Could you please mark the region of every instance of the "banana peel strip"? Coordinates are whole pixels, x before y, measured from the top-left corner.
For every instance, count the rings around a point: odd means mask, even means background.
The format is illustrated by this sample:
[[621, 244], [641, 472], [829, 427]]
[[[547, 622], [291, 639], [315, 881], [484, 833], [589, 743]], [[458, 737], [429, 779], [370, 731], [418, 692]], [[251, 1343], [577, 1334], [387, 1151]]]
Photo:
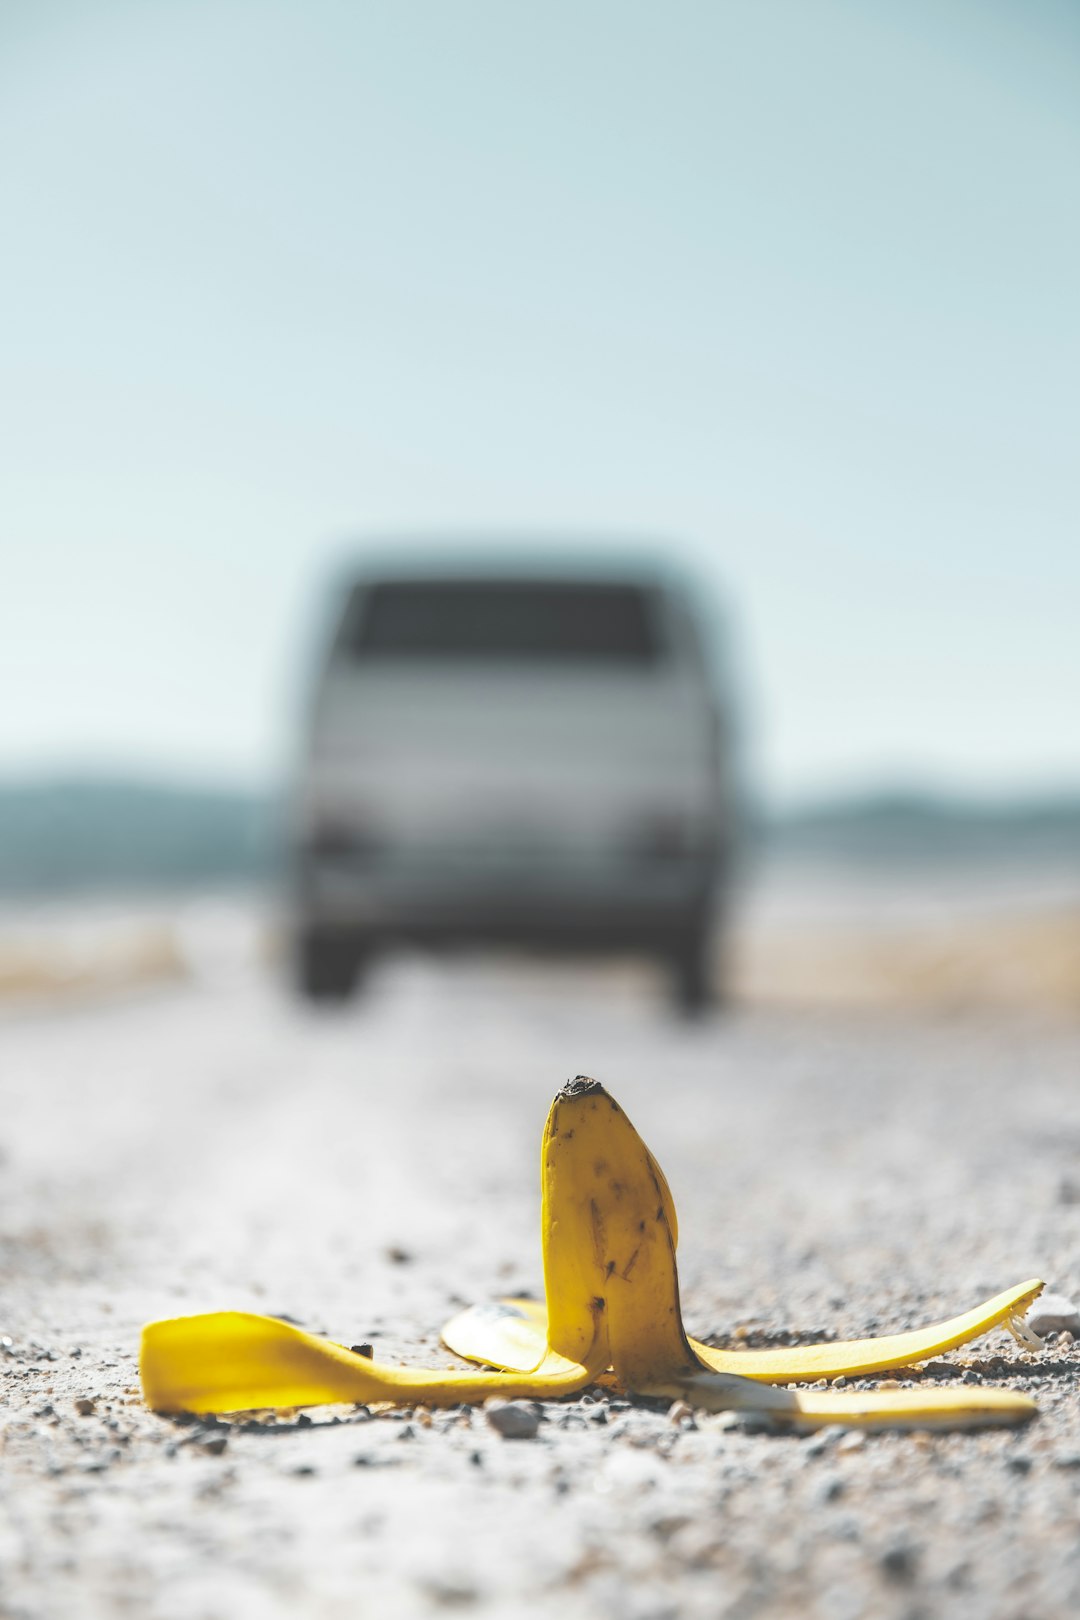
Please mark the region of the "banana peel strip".
[[771, 1425], [807, 1429], [836, 1424], [869, 1428], [967, 1428], [1024, 1422], [1037, 1411], [1030, 1397], [1005, 1390], [806, 1391], [776, 1386], [827, 1377], [872, 1373], [928, 1359], [1002, 1325], [1017, 1331], [1023, 1312], [1043, 1287], [1037, 1279], [1021, 1285], [948, 1322], [891, 1337], [762, 1351], [725, 1352], [693, 1341], [683, 1329], [675, 1253], [677, 1230], [674, 1203], [664, 1174], [620, 1107], [597, 1082], [579, 1076], [556, 1096], [545, 1127], [542, 1165], [545, 1302], [512, 1301], [462, 1312], [442, 1332], [447, 1347], [482, 1366], [470, 1370], [424, 1369], [383, 1365], [276, 1318], [241, 1312], [218, 1312], [151, 1322], [143, 1330], [139, 1364], [144, 1398], [152, 1410], [215, 1413], [348, 1402], [441, 1406], [478, 1403], [488, 1398], [553, 1398], [574, 1394], [598, 1378], [640, 1395], [683, 1399], [697, 1408], [751, 1415]]
[[[930, 1326], [890, 1336], [768, 1349], [731, 1351], [715, 1348], [690, 1337], [688, 1343], [705, 1368], [768, 1383], [811, 1382], [843, 1376], [865, 1376], [919, 1365], [999, 1328], [1012, 1332], [1025, 1349], [1042, 1349], [1042, 1342], [1021, 1319], [1044, 1285], [1035, 1278], [996, 1295], [964, 1314]], [[444, 1344], [460, 1356], [508, 1371], [524, 1370], [536, 1365], [546, 1342], [547, 1314], [544, 1302], [530, 1299], [506, 1299], [494, 1304], [468, 1307], [448, 1322], [441, 1332]]]
[[347, 1402], [444, 1406], [482, 1402], [491, 1395], [554, 1398], [579, 1392], [602, 1371], [603, 1353], [579, 1363], [549, 1352], [527, 1375], [454, 1370], [441, 1371], [383, 1365], [276, 1318], [241, 1312], [217, 1312], [152, 1322], [143, 1329], [139, 1367], [144, 1398], [152, 1410], [218, 1413]]

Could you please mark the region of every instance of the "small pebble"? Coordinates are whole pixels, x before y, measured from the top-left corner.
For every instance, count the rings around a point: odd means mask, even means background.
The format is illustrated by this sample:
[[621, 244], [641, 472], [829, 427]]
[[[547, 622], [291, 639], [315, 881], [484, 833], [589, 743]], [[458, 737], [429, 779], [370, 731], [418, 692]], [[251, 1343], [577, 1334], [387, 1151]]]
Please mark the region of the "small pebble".
[[686, 1513], [667, 1513], [659, 1516], [651, 1521], [648, 1525], [649, 1530], [659, 1541], [666, 1542], [675, 1534], [693, 1523], [692, 1518]]
[[539, 1417], [531, 1407], [522, 1403], [512, 1402], [492, 1402], [485, 1407], [485, 1415], [489, 1424], [505, 1439], [530, 1439], [536, 1436], [539, 1426]]
[[844, 1431], [840, 1425], [829, 1425], [812, 1434], [805, 1444], [805, 1450], [808, 1456], [818, 1456], [837, 1443], [843, 1437]]
[[837, 1442], [835, 1450], [839, 1453], [848, 1453], [862, 1448], [865, 1444], [865, 1435], [857, 1431], [853, 1431], [843, 1435]]
[[882, 1571], [889, 1580], [899, 1583], [907, 1583], [915, 1577], [918, 1561], [918, 1549], [914, 1545], [904, 1542], [900, 1542], [887, 1549], [880, 1558], [880, 1566]]
[[471, 1609], [476, 1607], [481, 1598], [480, 1590], [468, 1582], [440, 1578], [430, 1579], [421, 1583], [430, 1601], [436, 1608], [459, 1609]]
[[767, 1411], [748, 1411], [737, 1414], [738, 1428], [741, 1432], [748, 1434], [762, 1434], [775, 1432], [777, 1428], [776, 1420]]
[[1054, 1332], [1064, 1331], [1080, 1335], [1080, 1308], [1072, 1300], [1061, 1294], [1051, 1292], [1044, 1294], [1036, 1300], [1025, 1318], [1026, 1325], [1035, 1333], [1041, 1336]]
[[94, 1398], [88, 1397], [80, 1397], [75, 1399], [74, 1404], [76, 1412], [81, 1416], [88, 1416], [93, 1415], [96, 1409], [96, 1402]]

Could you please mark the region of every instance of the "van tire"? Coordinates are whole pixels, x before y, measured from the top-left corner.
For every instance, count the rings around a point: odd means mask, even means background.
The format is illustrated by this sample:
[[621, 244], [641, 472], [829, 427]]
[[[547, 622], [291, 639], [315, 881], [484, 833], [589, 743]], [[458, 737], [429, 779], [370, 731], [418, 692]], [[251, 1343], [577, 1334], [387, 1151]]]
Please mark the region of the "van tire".
[[359, 979], [363, 953], [357, 942], [344, 935], [317, 930], [300, 932], [296, 942], [294, 970], [297, 991], [307, 1000], [322, 1004], [345, 1001], [354, 993]]
[[692, 923], [675, 943], [668, 960], [674, 1003], [678, 1011], [685, 1017], [696, 1017], [727, 1002], [726, 961], [722, 931], [715, 928], [711, 919], [701, 918]]

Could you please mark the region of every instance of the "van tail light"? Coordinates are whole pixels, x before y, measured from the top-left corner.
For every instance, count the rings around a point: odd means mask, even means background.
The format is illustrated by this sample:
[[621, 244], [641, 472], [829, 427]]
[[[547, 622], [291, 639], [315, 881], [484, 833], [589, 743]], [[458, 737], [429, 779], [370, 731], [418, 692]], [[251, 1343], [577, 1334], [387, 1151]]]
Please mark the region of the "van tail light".
[[304, 841], [308, 854], [325, 858], [370, 856], [378, 852], [382, 846], [382, 842], [369, 826], [357, 821], [324, 818], [319, 819], [312, 824]]
[[635, 825], [628, 840], [628, 848], [642, 859], [659, 860], [678, 859], [691, 853], [696, 845], [692, 829], [686, 818], [676, 813], [657, 813], [643, 819]]

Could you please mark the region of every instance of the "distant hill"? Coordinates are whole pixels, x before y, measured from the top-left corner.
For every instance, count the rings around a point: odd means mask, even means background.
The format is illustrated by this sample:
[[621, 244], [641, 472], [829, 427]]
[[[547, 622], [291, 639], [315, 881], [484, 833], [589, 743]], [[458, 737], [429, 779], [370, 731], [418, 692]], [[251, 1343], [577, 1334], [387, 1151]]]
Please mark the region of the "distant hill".
[[940, 862], [955, 863], [997, 861], [1073, 861], [1080, 869], [1080, 795], [993, 803], [927, 794], [893, 792], [839, 799], [804, 807], [770, 820], [766, 842], [784, 854], [861, 863], [889, 864]]
[[226, 790], [190, 788], [121, 780], [55, 779], [0, 785], [0, 894], [23, 895], [156, 887], [183, 887], [266, 880], [277, 864], [275, 807], [267, 796]]
[[[112, 779], [55, 779], [0, 784], [0, 894], [13, 897], [124, 889], [178, 888], [267, 882], [279, 872], [281, 861], [279, 806], [273, 795]], [[830, 863], [896, 865], [933, 862], [1073, 862], [1080, 871], [1080, 796], [994, 806], [926, 795], [896, 793], [836, 800], [767, 818], [762, 829], [764, 853]]]

